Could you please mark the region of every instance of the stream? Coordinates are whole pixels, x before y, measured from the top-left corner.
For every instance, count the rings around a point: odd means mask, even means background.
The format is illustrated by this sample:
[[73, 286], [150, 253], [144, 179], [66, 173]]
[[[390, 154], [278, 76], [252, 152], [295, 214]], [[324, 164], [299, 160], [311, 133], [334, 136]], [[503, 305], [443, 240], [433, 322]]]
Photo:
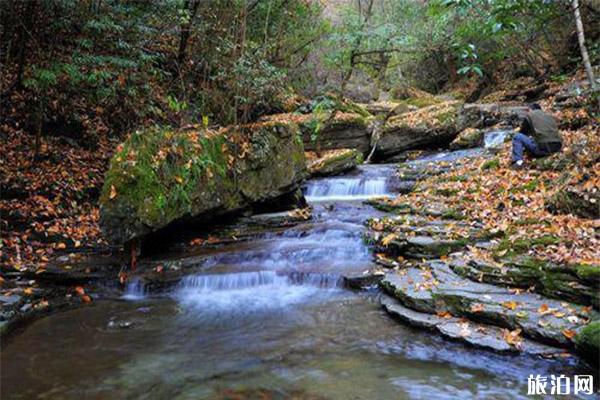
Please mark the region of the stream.
[[288, 229], [263, 233], [248, 242], [229, 244], [200, 259], [202, 273], [187, 275], [167, 293], [147, 293], [142, 285], [133, 283], [120, 298], [97, 301], [91, 306], [59, 313], [35, 321], [2, 350], [2, 399], [364, 399], [440, 399], [455, 398], [512, 399], [527, 398], [527, 377], [531, 374], [576, 374], [577, 365], [525, 356], [502, 355], [476, 350], [400, 324], [389, 317], [379, 306], [376, 290], [357, 292], [342, 287], [342, 274], [359, 274], [373, 265], [372, 256], [362, 239], [364, 220], [380, 213], [362, 202], [365, 198], [389, 194], [394, 165], [365, 165], [346, 175], [308, 181], [305, 195], [313, 207], [313, 219]]

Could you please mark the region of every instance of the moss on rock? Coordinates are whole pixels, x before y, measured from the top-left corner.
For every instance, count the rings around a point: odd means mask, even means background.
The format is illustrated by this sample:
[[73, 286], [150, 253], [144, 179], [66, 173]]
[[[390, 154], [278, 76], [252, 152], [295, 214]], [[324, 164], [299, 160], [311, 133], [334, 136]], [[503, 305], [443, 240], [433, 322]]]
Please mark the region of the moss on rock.
[[454, 150], [471, 148], [479, 146], [483, 143], [484, 133], [482, 130], [474, 128], [467, 128], [459, 133], [457, 137], [454, 139], [450, 145], [450, 149]]
[[396, 116], [387, 120], [381, 130], [381, 135], [377, 147], [377, 154], [384, 157], [393, 155], [405, 150], [428, 147], [441, 147], [452, 141], [461, 129], [458, 122], [458, 112], [462, 103], [455, 101], [448, 101]]
[[160, 229], [177, 220], [193, 217], [214, 215], [234, 210], [279, 196], [294, 189], [296, 184], [304, 177], [305, 165], [303, 148], [296, 123], [281, 121], [269, 121], [235, 128], [225, 128], [218, 131], [184, 130], [177, 131], [166, 128], [155, 127], [146, 131], [133, 133], [117, 150], [107, 172], [100, 200], [101, 224], [106, 237], [113, 243], [121, 244]]
[[576, 349], [580, 356], [592, 363], [593, 365], [597, 366], [600, 361], [600, 321], [593, 321], [583, 328], [577, 336], [575, 340], [576, 345]]
[[600, 191], [591, 192], [577, 191], [577, 188], [571, 187], [564, 187], [553, 195], [546, 199], [546, 207], [552, 212], [568, 214], [573, 214], [585, 218], [590, 218], [595, 219], [600, 218]]
[[316, 176], [323, 176], [334, 175], [342, 173], [352, 169], [363, 162], [363, 157], [362, 153], [355, 149], [339, 149], [325, 152], [322, 157], [314, 159], [308, 163], [308, 169], [311, 175]]
[[595, 286], [600, 286], [600, 265], [596, 264], [581, 264], [576, 267], [576, 273], [579, 278], [585, 281], [590, 283]]

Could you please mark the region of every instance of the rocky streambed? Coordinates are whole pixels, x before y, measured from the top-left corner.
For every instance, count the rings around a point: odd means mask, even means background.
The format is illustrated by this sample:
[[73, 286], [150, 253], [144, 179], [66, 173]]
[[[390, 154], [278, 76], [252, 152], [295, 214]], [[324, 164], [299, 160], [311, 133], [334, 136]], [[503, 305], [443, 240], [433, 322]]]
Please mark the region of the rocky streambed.
[[[461, 240], [445, 236], [449, 224], [460, 224], [448, 210], [405, 206], [395, 210], [376, 198], [408, 190], [420, 176], [449, 168], [448, 162], [480, 151], [441, 154], [412, 163], [399, 179], [395, 165], [366, 165], [342, 175], [309, 180], [304, 190], [312, 210], [256, 215], [227, 224], [202, 239], [182, 234], [171, 247], [143, 260], [125, 290], [101, 280], [85, 289], [95, 301], [83, 307], [38, 319], [8, 341], [2, 350], [2, 398], [246, 398], [383, 399], [463, 397], [505, 399], [527, 398], [527, 379], [530, 374], [592, 374], [596, 373], [574, 354], [562, 331], [578, 328], [573, 320], [561, 318], [560, 312], [588, 319], [593, 310], [533, 293], [516, 293], [489, 280], [471, 280], [472, 270], [448, 262], [446, 255], [467, 245], [467, 239], [483, 244], [490, 238], [475, 226], [469, 226], [469, 238]], [[378, 247], [378, 233], [367, 220], [382, 221], [389, 212], [411, 219], [414, 236], [394, 238], [385, 249], [419, 261], [411, 268], [400, 268], [396, 260], [378, 253], [374, 258], [371, 246]], [[532, 318], [544, 305], [550, 310], [543, 318]], [[511, 333], [519, 328], [523, 333], [511, 340]], [[95, 269], [80, 272], [89, 277]], [[76, 278], [76, 272], [59, 272]], [[513, 302], [524, 305], [511, 310]]]

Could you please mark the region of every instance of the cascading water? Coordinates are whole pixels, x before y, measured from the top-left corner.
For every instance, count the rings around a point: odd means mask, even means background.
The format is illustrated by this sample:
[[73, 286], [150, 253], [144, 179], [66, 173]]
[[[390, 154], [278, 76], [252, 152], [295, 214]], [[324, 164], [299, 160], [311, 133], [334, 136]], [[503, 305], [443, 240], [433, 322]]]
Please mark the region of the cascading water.
[[123, 299], [130, 300], [141, 300], [147, 297], [147, 291], [144, 284], [141, 279], [135, 277], [128, 283], [125, 292], [122, 297]]
[[504, 142], [510, 131], [501, 130], [497, 131], [486, 132], [484, 135], [484, 146], [486, 149], [497, 148]]
[[370, 251], [361, 239], [362, 227], [354, 224], [328, 220], [315, 224], [306, 229], [291, 229], [279, 234], [269, 234], [255, 240], [244, 249], [240, 249], [235, 252], [226, 251], [212, 254], [204, 259], [203, 267], [225, 267], [225, 269], [245, 271], [252, 270], [264, 270], [294, 272], [323, 272], [327, 270], [343, 271], [367, 264], [371, 261]]
[[308, 201], [328, 200], [329, 201], [339, 201], [365, 198], [384, 195], [388, 194], [386, 186], [386, 178], [367, 179], [361, 178], [331, 178], [310, 184], [307, 189], [306, 197]]
[[337, 201], [360, 200], [366, 199], [372, 197], [390, 195], [388, 181], [392, 177], [394, 170], [392, 166], [376, 166], [379, 168], [374, 168], [370, 165], [363, 165], [358, 168], [358, 172], [355, 176], [333, 177], [314, 180], [308, 183], [305, 194], [306, 198], [309, 202], [322, 201]]
[[216, 312], [242, 310], [246, 313], [285, 307], [290, 305], [324, 299], [336, 293], [338, 288], [342, 286], [342, 280], [335, 274], [302, 273], [294, 272], [289, 274], [273, 271], [256, 271], [250, 272], [219, 274], [207, 274], [187, 276], [182, 280], [174, 293], [174, 297], [185, 307], [197, 310], [205, 314]]

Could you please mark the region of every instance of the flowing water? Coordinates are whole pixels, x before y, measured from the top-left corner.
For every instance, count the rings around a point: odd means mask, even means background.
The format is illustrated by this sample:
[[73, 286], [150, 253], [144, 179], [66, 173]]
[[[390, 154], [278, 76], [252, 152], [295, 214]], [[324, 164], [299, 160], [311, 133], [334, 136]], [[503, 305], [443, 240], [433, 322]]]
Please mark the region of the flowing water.
[[364, 166], [349, 175], [309, 181], [306, 192], [314, 207], [313, 220], [285, 230], [265, 233], [248, 242], [231, 244], [198, 258], [200, 273], [188, 275], [167, 293], [150, 293], [139, 281], [133, 280], [121, 299], [97, 301], [91, 306], [65, 312], [37, 320], [2, 349], [1, 399], [392, 399], [450, 399], [457, 398], [500, 399], [526, 398], [528, 374], [575, 374], [579, 367], [563, 362], [499, 355], [475, 350], [402, 325], [389, 318], [377, 304], [377, 292], [354, 293], [342, 287], [340, 277], [347, 273], [360, 273], [372, 265], [371, 256], [361, 237], [365, 219], [379, 213], [361, 202], [364, 198], [388, 193], [394, 169], [390, 165]]

